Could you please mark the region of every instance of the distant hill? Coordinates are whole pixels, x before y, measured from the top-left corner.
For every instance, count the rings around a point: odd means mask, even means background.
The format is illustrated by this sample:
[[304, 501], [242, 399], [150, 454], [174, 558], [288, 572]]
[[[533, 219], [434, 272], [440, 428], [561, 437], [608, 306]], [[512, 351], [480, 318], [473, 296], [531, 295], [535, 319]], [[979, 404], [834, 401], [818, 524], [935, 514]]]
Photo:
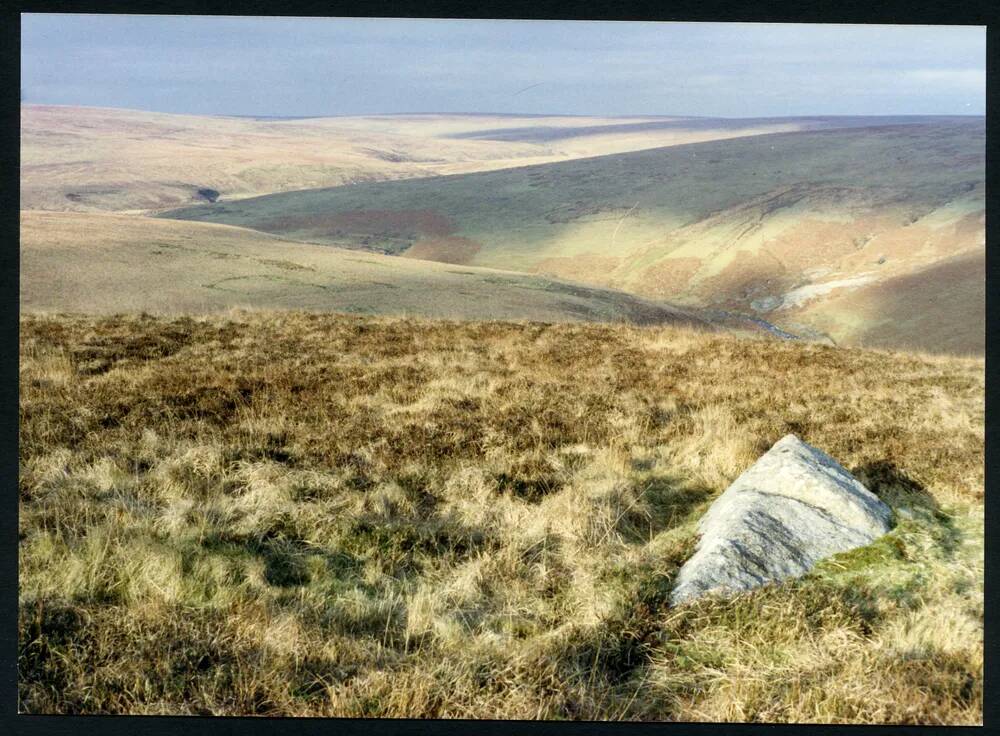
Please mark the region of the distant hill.
[[[73, 211], [149, 212], [205, 200], [199, 190], [215, 190], [223, 200], [308, 188], [490, 170], [696, 141], [797, 129], [807, 123], [719, 121], [718, 125], [704, 119], [442, 114], [301, 118], [178, 115], [119, 109], [44, 105], [21, 105], [21, 209]], [[561, 140], [516, 140], [519, 134], [538, 129], [563, 131]], [[497, 131], [515, 130], [514, 140], [499, 140]]]
[[696, 131], [742, 131], [752, 127], [777, 133], [793, 130], [813, 130], [910, 124], [962, 122], [963, 116], [932, 116], [900, 115], [896, 116], [820, 116], [741, 118], [685, 117], [620, 122], [606, 121], [598, 125], [579, 124], [573, 125], [554, 125], [538, 124], [521, 127], [504, 127], [455, 133], [448, 137], [504, 141], [537, 142], [640, 133], [648, 134], [675, 131], [691, 132]]
[[[981, 352], [984, 230], [984, 119], [972, 117], [861, 127], [855, 119], [850, 127], [742, 137], [490, 172], [294, 192], [172, 211], [167, 217], [239, 225], [299, 240], [447, 262], [549, 274], [684, 304], [757, 314], [792, 332], [828, 336], [836, 342], [942, 349], [939, 331], [928, 333], [923, 322], [879, 315], [881, 299], [905, 316], [930, 292], [940, 292], [950, 318], [940, 317], [950, 351]], [[930, 269], [961, 255], [965, 265], [946, 283], [929, 278]], [[864, 306], [844, 296], [863, 287]]]
[[61, 211], [149, 211], [199, 201], [198, 189], [216, 189], [224, 199], [321, 186], [494, 168], [512, 160], [522, 163], [550, 160], [537, 145], [488, 141], [453, 141], [442, 143], [418, 131], [377, 130], [359, 120], [340, 118], [289, 120], [177, 115], [118, 109], [27, 105], [21, 107], [21, 208]]

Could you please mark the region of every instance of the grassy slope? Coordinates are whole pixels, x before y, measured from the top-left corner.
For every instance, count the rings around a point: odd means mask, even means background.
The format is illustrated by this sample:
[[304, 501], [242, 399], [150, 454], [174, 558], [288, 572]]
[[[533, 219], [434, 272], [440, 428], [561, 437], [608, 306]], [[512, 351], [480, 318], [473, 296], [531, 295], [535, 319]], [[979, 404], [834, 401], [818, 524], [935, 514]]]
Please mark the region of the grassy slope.
[[276, 237], [234, 227], [105, 214], [21, 212], [20, 291], [22, 311], [109, 313], [118, 312], [177, 313], [226, 310], [233, 307], [302, 309], [370, 314], [403, 314], [461, 319], [529, 319], [545, 321], [624, 321], [641, 323], [702, 322], [694, 313], [611, 290], [573, 284], [538, 276], [412, 260], [284, 241]]
[[966, 354], [983, 355], [985, 351], [985, 249], [974, 249], [942, 260], [918, 271], [839, 293], [822, 302], [809, 305], [802, 313], [824, 332], [838, 334], [846, 341], [871, 347], [891, 347], [916, 350], [931, 345], [935, 351], [959, 355]]
[[198, 188], [216, 189], [225, 200], [274, 192], [350, 183], [488, 170], [688, 142], [790, 129], [817, 124], [780, 121], [725, 121], [707, 129], [704, 119], [690, 125], [675, 120], [668, 129], [613, 131], [605, 135], [572, 136], [556, 142], [459, 138], [452, 136], [495, 130], [537, 128], [592, 131], [610, 126], [649, 124], [653, 119], [468, 115], [420, 115], [290, 119], [263, 119], [178, 115], [102, 108], [26, 105], [21, 108], [21, 207], [27, 209], [86, 211], [154, 210], [196, 202]]
[[[286, 313], [179, 319], [24, 316], [21, 323], [20, 466], [20, 707], [25, 711], [559, 718], [971, 723], [982, 721], [983, 361], [754, 341], [667, 328], [395, 320]], [[876, 545], [827, 561], [806, 579], [720, 603], [708, 600], [671, 610], [664, 600], [676, 570], [691, 551], [696, 520], [715, 496], [766, 447], [789, 430], [833, 454], [897, 510], [898, 527]]]
[[[814, 304], [780, 306], [782, 298], [799, 287], [862, 277], [877, 283], [918, 273], [948, 257], [984, 248], [984, 161], [982, 118], [929, 124], [786, 133], [688, 145], [494, 172], [296, 192], [171, 212], [171, 217], [235, 224], [299, 239], [471, 264], [548, 273], [696, 305], [712, 304], [749, 312], [758, 307], [766, 318], [792, 330], [819, 327]], [[960, 349], [972, 352], [980, 342], [981, 325], [973, 319], [946, 326], [957, 331]], [[933, 349], [934, 343], [921, 340], [922, 331], [903, 327], [887, 341]], [[835, 321], [825, 321], [837, 341], [865, 340], [864, 329], [839, 330]], [[842, 287], [817, 298], [820, 302], [843, 293]]]

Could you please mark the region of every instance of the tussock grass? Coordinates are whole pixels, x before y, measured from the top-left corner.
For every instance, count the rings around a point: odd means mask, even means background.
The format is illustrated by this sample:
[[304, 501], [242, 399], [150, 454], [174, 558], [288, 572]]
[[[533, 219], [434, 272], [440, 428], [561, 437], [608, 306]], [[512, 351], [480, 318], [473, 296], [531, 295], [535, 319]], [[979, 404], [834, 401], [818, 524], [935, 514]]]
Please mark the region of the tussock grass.
[[[25, 316], [21, 320], [20, 479], [20, 709], [27, 712], [220, 714], [941, 723], [981, 723], [983, 580], [983, 361], [843, 349], [700, 333], [673, 327], [430, 321], [288, 313], [235, 313], [208, 318]], [[697, 518], [728, 483], [787, 431], [830, 452], [896, 509], [897, 527], [872, 546], [830, 559], [804, 579], [722, 601], [708, 599], [674, 609], [666, 601], [676, 571], [693, 550]]]

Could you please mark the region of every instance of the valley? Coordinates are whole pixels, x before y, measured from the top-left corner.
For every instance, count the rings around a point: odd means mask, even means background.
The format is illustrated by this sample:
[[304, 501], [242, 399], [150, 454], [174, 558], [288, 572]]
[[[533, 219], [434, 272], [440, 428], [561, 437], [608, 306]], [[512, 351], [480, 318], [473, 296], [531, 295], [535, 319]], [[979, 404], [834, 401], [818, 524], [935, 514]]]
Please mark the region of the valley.
[[[423, 259], [552, 275], [694, 307], [715, 307], [761, 317], [787, 330], [847, 343], [936, 350], [942, 328], [950, 334], [947, 350], [981, 354], [983, 343], [982, 302], [985, 246], [984, 133], [982, 118], [748, 136], [481, 173], [300, 191], [168, 211], [163, 217], [238, 225], [293, 239]], [[893, 310], [906, 312], [925, 290], [907, 286], [952, 257], [967, 265], [958, 277], [940, 285], [941, 314], [928, 313], [923, 322], [895, 321]]]
[[17, 587], [16, 716], [87, 715], [773, 723], [983, 726], [985, 705], [986, 260], [986, 25], [741, 23], [137, 14], [26, 12], [12, 18], [21, 42], [17, 479]]

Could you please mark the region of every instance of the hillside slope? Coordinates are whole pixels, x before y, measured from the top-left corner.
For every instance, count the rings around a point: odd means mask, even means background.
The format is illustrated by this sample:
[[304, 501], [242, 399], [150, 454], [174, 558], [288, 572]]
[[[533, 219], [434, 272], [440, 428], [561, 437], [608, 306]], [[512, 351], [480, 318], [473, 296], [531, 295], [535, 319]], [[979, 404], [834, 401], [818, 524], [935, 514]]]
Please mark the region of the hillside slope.
[[[21, 109], [21, 208], [60, 211], [149, 211], [201, 201], [216, 194], [224, 200], [297, 189], [497, 169], [681, 143], [827, 125], [821, 120], [710, 121], [705, 119], [433, 114], [314, 118], [247, 118], [164, 114], [131, 110], [63, 106], [23, 105]], [[517, 140], [526, 130], [562, 131], [560, 140]], [[504, 140], [496, 131], [515, 130], [512, 140]]]
[[[21, 108], [21, 209], [88, 212], [153, 211], [205, 200], [206, 195], [228, 200], [299, 189], [490, 170], [685, 143], [785, 131], [858, 125], [856, 118], [791, 118], [729, 119], [660, 117], [616, 118], [569, 116], [429, 114], [312, 118], [260, 118], [183, 115], [103, 108], [24, 104]], [[894, 118], [903, 122], [922, 118]]]
[[[233, 307], [297, 309], [374, 314], [404, 314], [457, 319], [517, 319], [547, 321], [623, 321], [644, 324], [680, 323], [705, 325], [698, 313], [611, 290], [574, 284], [546, 277], [404, 259], [286, 241], [265, 234], [234, 227], [104, 214], [21, 212], [21, 310], [102, 313], [142, 311], [173, 314], [225, 310]], [[753, 331], [754, 325], [738, 323], [744, 329]], [[733, 321], [714, 319], [721, 325]]]
[[[977, 724], [983, 719], [983, 393], [983, 362], [711, 335], [672, 327], [439, 322], [283, 312], [176, 318], [23, 316], [20, 327], [19, 706], [20, 712], [858, 723]], [[894, 530], [873, 545], [827, 560], [807, 577], [731, 599], [671, 607], [667, 597], [707, 506], [773, 442], [789, 431], [833, 455], [897, 512]]]
[[21, 208], [63, 211], [146, 211], [202, 200], [198, 190], [212, 190], [224, 199], [352, 182], [425, 176], [455, 170], [479, 170], [508, 165], [512, 159], [522, 163], [551, 160], [538, 145], [487, 141], [436, 141], [432, 136], [388, 130], [372, 131], [362, 121], [318, 119], [261, 119], [167, 114], [119, 109], [26, 105], [21, 107]]
[[[759, 135], [485, 173], [287, 193], [165, 213], [169, 217], [239, 225], [296, 239], [441, 261], [551, 274], [696, 306], [710, 306], [758, 314], [793, 332], [827, 332], [837, 342], [856, 343], [867, 339], [865, 318], [842, 300], [839, 319], [822, 319], [824, 303], [862, 285], [871, 294], [901, 278], [915, 278], [947, 258], [984, 251], [984, 125], [982, 117], [925, 123]], [[982, 324], [974, 314], [951, 327], [958, 350], [975, 351], [981, 343]], [[898, 335], [878, 326], [883, 343], [938, 349], [918, 328], [900, 324]], [[958, 286], [981, 292], [976, 275]], [[959, 296], [962, 303], [975, 303], [975, 294]]]
[[838, 336], [842, 342], [873, 347], [932, 351], [957, 355], [985, 355], [985, 249], [975, 248], [947, 257], [915, 271], [864, 284], [854, 289], [845, 289], [804, 306], [798, 313], [798, 320], [809, 322], [825, 333]]

